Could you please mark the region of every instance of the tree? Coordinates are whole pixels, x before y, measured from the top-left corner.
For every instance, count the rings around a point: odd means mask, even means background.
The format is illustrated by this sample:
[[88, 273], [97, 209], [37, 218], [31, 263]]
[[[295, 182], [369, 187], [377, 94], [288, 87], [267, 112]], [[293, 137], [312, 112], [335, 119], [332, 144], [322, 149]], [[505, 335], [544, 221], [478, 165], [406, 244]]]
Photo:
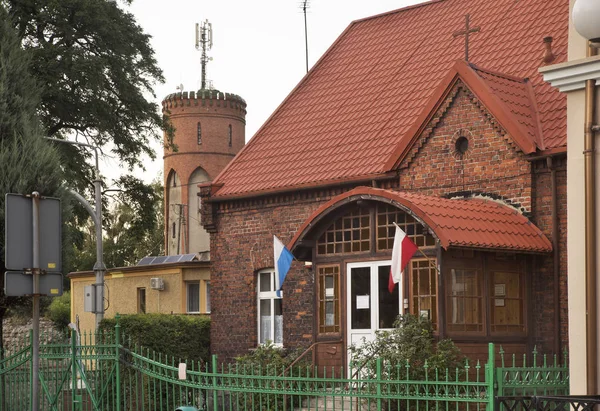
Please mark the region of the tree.
[[[17, 193], [26, 194], [37, 191], [46, 196], [62, 196], [61, 184], [64, 179], [62, 171], [59, 153], [42, 138], [44, 134], [36, 114], [36, 108], [39, 101], [38, 89], [34, 80], [28, 75], [29, 59], [28, 52], [21, 49], [19, 37], [16, 35], [4, 8], [0, 5], [0, 195], [0, 232], [4, 234], [5, 208], [5, 193]], [[4, 276], [0, 276], [0, 324], [7, 310], [17, 299], [4, 296]], [[4, 235], [0, 235], [0, 272], [5, 273], [4, 253]], [[2, 327], [0, 327], [0, 349], [2, 340]]]
[[[163, 211], [163, 196], [162, 183], [157, 179], [150, 185], [148, 190], [144, 187], [137, 187], [135, 178], [124, 184], [130, 187], [129, 191], [118, 192], [115, 197], [110, 215], [106, 219], [106, 228], [103, 239], [104, 261], [107, 267], [120, 267], [134, 265], [143, 257], [149, 255], [164, 255], [164, 221], [162, 217]], [[96, 258], [95, 249], [95, 231], [90, 218], [87, 223], [83, 242], [75, 249], [74, 268], [78, 270], [88, 270], [94, 263]], [[131, 201], [131, 193], [140, 196], [140, 192], [145, 198]], [[140, 207], [141, 203], [145, 207]]]
[[[146, 154], [153, 158], [155, 154], [149, 144], [152, 139], [158, 139], [157, 129], [163, 127], [163, 119], [159, 113], [157, 104], [147, 100], [147, 95], [154, 97], [153, 84], [164, 80], [149, 42], [150, 36], [145, 34], [132, 15], [119, 7], [116, 1], [102, 0], [0, 0], [5, 2], [21, 37], [24, 48], [32, 51], [32, 65], [30, 71], [41, 87], [40, 115], [48, 135], [61, 137], [73, 133], [86, 139], [89, 143], [102, 147], [111, 144], [110, 151], [130, 167], [137, 165], [142, 166], [141, 155]], [[76, 171], [82, 164], [80, 154], [69, 167]]]
[[[159, 129], [165, 130], [168, 142], [172, 142], [174, 130], [168, 119], [160, 114], [158, 105], [148, 98], [154, 97], [153, 85], [164, 80], [150, 44], [150, 38], [135, 21], [134, 16], [122, 9], [115, 0], [0, 0], [9, 12], [23, 48], [31, 53], [32, 62], [29, 71], [38, 82], [41, 94], [38, 111], [47, 136], [58, 138], [76, 138], [100, 147], [103, 153], [112, 154], [131, 169], [136, 166], [143, 166], [143, 154], [156, 158], [150, 143], [159, 139]], [[69, 186], [89, 198], [93, 197], [91, 182], [95, 174], [89, 163], [91, 152], [72, 145], [59, 143], [55, 146], [62, 154], [64, 174]], [[150, 186], [132, 177], [123, 177], [115, 180], [115, 187], [123, 192], [136, 214], [135, 229], [155, 224], [148, 193], [152, 190]], [[80, 226], [89, 218], [81, 206], [75, 205], [74, 226]], [[110, 208], [106, 202], [103, 207], [105, 225], [115, 218], [109, 216]], [[81, 233], [75, 240], [78, 248], [82, 247], [86, 237]], [[132, 0], [122, 0], [122, 4], [130, 4]]]

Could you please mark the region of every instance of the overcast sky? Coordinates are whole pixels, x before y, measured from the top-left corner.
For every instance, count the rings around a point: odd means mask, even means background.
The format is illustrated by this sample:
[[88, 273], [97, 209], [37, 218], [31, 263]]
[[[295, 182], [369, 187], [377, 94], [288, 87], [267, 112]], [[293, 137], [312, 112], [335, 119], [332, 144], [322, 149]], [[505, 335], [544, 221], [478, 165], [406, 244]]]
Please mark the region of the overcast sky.
[[[200, 89], [200, 52], [195, 49], [195, 23], [208, 19], [213, 28], [213, 47], [209, 54], [213, 59], [208, 65], [207, 77], [216, 89], [240, 95], [247, 101], [246, 136], [247, 142], [306, 73], [305, 54], [304, 16], [302, 12], [302, 0], [171, 0], [134, 0], [129, 10], [136, 16], [137, 21], [152, 38], [151, 43], [156, 53], [157, 62], [164, 72], [165, 84], [155, 86], [157, 104], [167, 95], [176, 91], [178, 85], [183, 84], [185, 92]], [[422, 1], [408, 0], [310, 0], [307, 16], [308, 30], [309, 68], [315, 63], [351, 21], [407, 6]], [[154, 163], [147, 162], [147, 172], [143, 175], [147, 181], [153, 180], [162, 169], [162, 146], [156, 144], [157, 158]], [[115, 161], [107, 160], [103, 174], [110, 175], [110, 170], [119, 168]]]

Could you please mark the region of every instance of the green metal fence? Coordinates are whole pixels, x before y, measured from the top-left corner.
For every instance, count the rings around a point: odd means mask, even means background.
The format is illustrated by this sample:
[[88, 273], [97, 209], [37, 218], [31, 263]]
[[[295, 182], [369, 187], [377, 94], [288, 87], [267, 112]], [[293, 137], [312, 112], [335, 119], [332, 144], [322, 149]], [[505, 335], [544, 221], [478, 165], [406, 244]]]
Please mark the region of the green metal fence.
[[[376, 358], [369, 373], [359, 373], [355, 379], [334, 378], [329, 376], [347, 374], [339, 370], [298, 367], [288, 371], [274, 367], [244, 367], [233, 364], [220, 366], [213, 355], [210, 364], [186, 363], [186, 379], [179, 379], [179, 364], [185, 362], [178, 358], [166, 357], [143, 348], [127, 344], [118, 324], [112, 334], [83, 334], [80, 339], [73, 331], [68, 339], [44, 339], [40, 345], [40, 406], [42, 410], [63, 411], [75, 410], [114, 411], [136, 410], [143, 411], [169, 411], [185, 405], [211, 411], [222, 410], [381, 410], [492, 411], [495, 395], [568, 394], [569, 383], [566, 356], [562, 360], [540, 356], [534, 351], [532, 358], [514, 356], [505, 360], [504, 353], [500, 350], [501, 367], [495, 367], [495, 347], [490, 343], [487, 364], [465, 362], [464, 366], [452, 369], [429, 369], [426, 363], [422, 365], [424, 378], [417, 380], [411, 379], [411, 364], [390, 364]], [[0, 406], [2, 410], [31, 410], [31, 346], [28, 342], [11, 350], [0, 363]]]

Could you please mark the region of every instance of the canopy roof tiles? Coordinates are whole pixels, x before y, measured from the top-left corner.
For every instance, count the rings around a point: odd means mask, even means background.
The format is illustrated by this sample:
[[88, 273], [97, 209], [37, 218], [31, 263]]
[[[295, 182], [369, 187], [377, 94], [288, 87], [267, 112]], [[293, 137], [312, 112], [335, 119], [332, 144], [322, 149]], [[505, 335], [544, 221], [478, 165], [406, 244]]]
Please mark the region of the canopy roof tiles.
[[335, 197], [318, 208], [305, 222], [287, 246], [292, 251], [296, 245], [321, 219], [326, 218], [331, 211], [340, 206], [352, 201], [367, 200], [389, 202], [405, 210], [427, 226], [439, 240], [442, 248], [461, 247], [510, 251], [544, 253], [552, 251], [552, 245], [542, 232], [523, 215], [515, 209], [489, 198], [469, 198], [449, 199], [404, 192], [366, 187], [358, 187]]

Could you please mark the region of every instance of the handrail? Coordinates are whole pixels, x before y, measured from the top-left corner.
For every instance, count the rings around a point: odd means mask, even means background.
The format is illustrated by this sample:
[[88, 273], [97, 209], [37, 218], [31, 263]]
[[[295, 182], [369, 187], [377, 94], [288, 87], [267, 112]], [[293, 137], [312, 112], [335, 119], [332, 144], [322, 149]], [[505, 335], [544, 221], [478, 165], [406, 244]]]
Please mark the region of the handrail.
[[[326, 344], [338, 344], [342, 341], [319, 341], [321, 342], [316, 342], [312, 344], [299, 356], [279, 375], [280, 377], [285, 376], [286, 373], [303, 358], [305, 357], [308, 352], [313, 350], [317, 345]], [[337, 347], [336, 350], [333, 354], [337, 353]]]

